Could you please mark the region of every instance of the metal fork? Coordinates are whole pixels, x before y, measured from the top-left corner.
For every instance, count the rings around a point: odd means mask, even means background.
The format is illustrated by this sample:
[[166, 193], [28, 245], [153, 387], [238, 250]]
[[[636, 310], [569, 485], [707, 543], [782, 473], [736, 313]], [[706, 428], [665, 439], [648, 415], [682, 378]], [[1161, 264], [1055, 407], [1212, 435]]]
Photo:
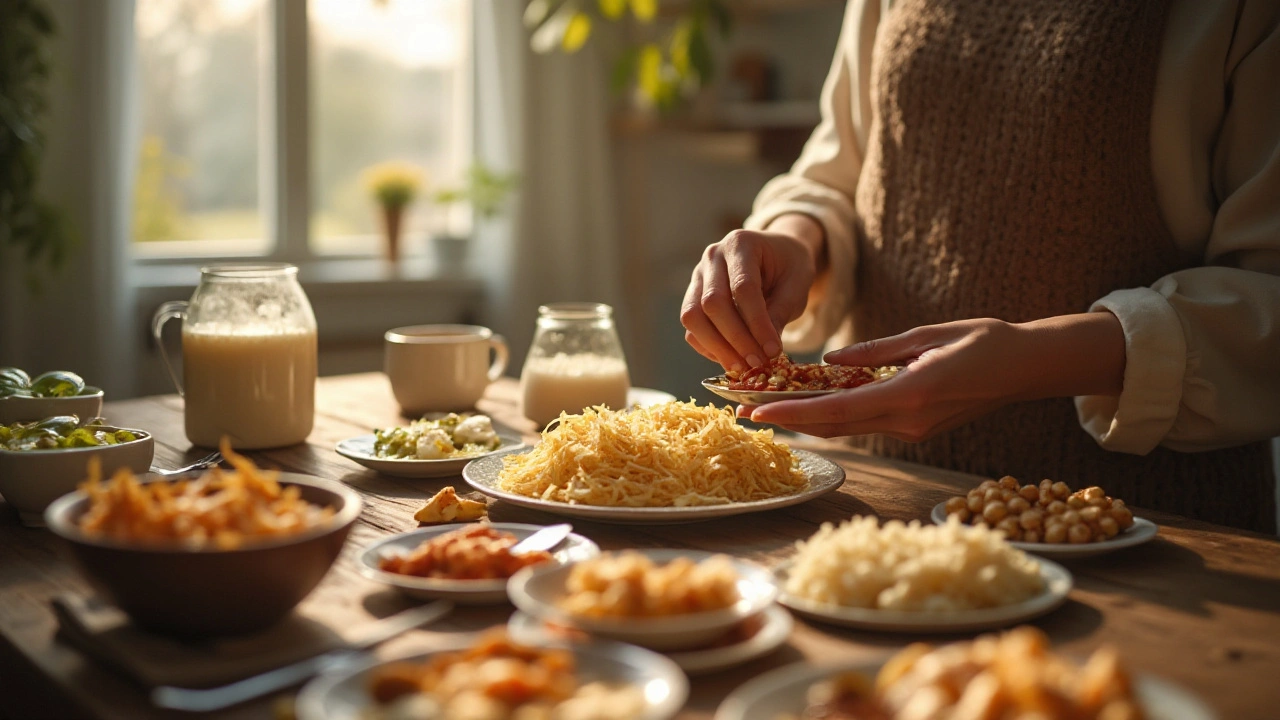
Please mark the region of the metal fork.
[[163, 476], [171, 476], [178, 475], [193, 471], [207, 469], [222, 463], [223, 457], [220, 451], [215, 451], [189, 465], [177, 469], [167, 470], [154, 466], [151, 468], [151, 472]]

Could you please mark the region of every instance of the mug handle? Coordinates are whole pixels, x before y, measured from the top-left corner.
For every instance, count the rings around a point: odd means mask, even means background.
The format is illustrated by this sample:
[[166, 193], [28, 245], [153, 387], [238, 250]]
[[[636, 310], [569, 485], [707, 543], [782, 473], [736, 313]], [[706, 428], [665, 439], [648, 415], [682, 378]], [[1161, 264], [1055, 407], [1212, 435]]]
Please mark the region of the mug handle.
[[494, 360], [488, 372], [488, 378], [490, 382], [494, 382], [500, 378], [507, 367], [509, 358], [509, 352], [508, 347], [502, 335], [494, 334], [489, 338], [489, 343], [495, 354]]
[[185, 321], [189, 305], [188, 301], [171, 301], [162, 304], [157, 310], [152, 321], [152, 334], [159, 348], [165, 366], [180, 396], [184, 396], [184, 389], [174, 370], [167, 353], [162, 337], [162, 331], [164, 326], [169, 320], [177, 318]]

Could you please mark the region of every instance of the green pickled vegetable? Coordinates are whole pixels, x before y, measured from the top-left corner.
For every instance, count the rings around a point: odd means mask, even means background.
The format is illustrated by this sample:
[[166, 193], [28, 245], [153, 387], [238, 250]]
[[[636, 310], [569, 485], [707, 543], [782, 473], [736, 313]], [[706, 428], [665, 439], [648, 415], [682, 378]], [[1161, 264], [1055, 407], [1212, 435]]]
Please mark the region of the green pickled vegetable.
[[51, 371], [42, 374], [33, 379], [30, 384], [32, 394], [38, 397], [68, 397], [78, 395], [85, 387], [85, 382], [79, 375], [65, 371]]
[[30, 378], [26, 372], [18, 368], [10, 367], [0, 367], [0, 388], [28, 388], [30, 385]]
[[92, 447], [118, 444], [135, 441], [140, 437], [137, 433], [110, 427], [103, 418], [95, 418], [82, 424], [76, 416], [55, 416], [36, 422], [14, 424], [0, 427], [0, 449], [15, 451], [32, 451]]

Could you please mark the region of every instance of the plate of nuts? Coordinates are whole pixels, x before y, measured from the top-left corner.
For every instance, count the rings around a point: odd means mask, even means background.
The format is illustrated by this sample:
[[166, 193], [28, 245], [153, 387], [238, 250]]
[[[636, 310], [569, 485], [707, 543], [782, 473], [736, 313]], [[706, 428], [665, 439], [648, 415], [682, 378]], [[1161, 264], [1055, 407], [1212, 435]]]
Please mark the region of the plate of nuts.
[[955, 496], [933, 508], [931, 518], [935, 524], [945, 524], [949, 515], [957, 515], [963, 523], [985, 525], [1003, 531], [1011, 544], [1020, 549], [1046, 557], [1065, 559], [1089, 557], [1145, 543], [1159, 534], [1156, 523], [1135, 516], [1122, 500], [1108, 496], [1100, 486], [1073, 491], [1066, 483], [1043, 480], [1037, 485], [1020, 483], [1016, 478], [1006, 476], [998, 480], [987, 480], [963, 496]]

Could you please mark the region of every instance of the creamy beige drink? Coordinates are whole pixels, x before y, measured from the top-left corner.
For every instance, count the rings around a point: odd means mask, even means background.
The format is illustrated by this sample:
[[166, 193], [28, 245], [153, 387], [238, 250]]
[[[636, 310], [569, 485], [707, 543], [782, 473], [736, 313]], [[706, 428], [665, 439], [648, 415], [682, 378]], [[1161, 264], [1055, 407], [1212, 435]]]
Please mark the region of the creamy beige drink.
[[523, 414], [542, 426], [559, 417], [561, 410], [576, 415], [588, 406], [606, 405], [612, 409], [625, 409], [630, 382], [626, 364], [623, 359], [592, 354], [557, 354], [553, 356], [527, 359], [521, 375]]
[[224, 328], [208, 332], [184, 327], [182, 338], [184, 360], [185, 426], [187, 437], [196, 445], [216, 448], [222, 436], [228, 436], [236, 449], [270, 448], [300, 443], [310, 434], [313, 424], [315, 387], [317, 374], [317, 340], [315, 331], [270, 331], [260, 328]]

